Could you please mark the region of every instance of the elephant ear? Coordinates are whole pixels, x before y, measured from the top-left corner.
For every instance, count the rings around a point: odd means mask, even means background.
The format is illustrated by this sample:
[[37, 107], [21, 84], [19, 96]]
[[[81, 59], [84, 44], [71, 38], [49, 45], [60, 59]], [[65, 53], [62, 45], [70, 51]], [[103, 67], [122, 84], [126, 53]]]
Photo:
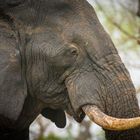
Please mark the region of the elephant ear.
[[60, 109], [56, 109], [46, 108], [44, 109], [43, 109], [41, 113], [44, 117], [49, 119], [53, 122], [54, 122], [56, 126], [60, 128], [64, 128], [66, 124], [66, 117], [64, 111]]
[[24, 103], [24, 101], [27, 95], [27, 91], [25, 79], [24, 80], [25, 76], [23, 74], [23, 65], [21, 62], [21, 54], [17, 46], [17, 42], [14, 36], [14, 34], [6, 23], [1, 21], [0, 26], [0, 115], [13, 121], [17, 120], [22, 110]]

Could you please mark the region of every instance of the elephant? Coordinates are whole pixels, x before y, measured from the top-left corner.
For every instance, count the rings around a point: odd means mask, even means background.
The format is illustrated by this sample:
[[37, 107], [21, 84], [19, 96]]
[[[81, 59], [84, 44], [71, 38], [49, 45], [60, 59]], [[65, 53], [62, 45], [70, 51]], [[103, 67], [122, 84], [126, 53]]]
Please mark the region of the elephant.
[[98, 124], [104, 129], [107, 140], [139, 140], [140, 136], [140, 113], [136, 96], [136, 92], [129, 73], [122, 61], [111, 39], [99, 21], [94, 10], [86, 0], [1, 0], [0, 3], [0, 140], [29, 140], [29, 126], [39, 114], [41, 114], [55, 123], [57, 127], [63, 128], [66, 124], [66, 118], [65, 113], [67, 113], [73, 117], [79, 123], [84, 119], [86, 115], [94, 122]]

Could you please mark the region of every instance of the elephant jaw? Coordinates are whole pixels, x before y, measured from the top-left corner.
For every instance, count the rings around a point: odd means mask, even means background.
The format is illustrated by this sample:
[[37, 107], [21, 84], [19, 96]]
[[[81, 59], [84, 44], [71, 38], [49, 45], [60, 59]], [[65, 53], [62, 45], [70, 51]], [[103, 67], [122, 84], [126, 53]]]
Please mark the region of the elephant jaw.
[[[101, 101], [101, 97], [99, 97], [99, 92], [103, 92], [103, 90], [102, 90], [98, 80], [92, 71], [91, 73], [87, 73], [80, 75], [76, 79], [76, 76], [73, 77], [66, 80], [65, 82], [68, 92], [71, 105], [75, 113], [80, 119], [80, 115], [82, 116], [86, 115], [85, 114], [94, 122], [99, 125], [103, 128], [109, 130], [114, 130], [118, 131], [122, 130], [126, 130], [134, 128], [140, 126], [140, 117], [130, 118], [127, 119], [123, 118], [117, 118], [109, 116], [102, 112], [101, 110], [105, 110], [101, 104], [100, 99]], [[83, 119], [85, 117], [82, 117], [82, 118]], [[82, 120], [78, 121], [79, 122]]]

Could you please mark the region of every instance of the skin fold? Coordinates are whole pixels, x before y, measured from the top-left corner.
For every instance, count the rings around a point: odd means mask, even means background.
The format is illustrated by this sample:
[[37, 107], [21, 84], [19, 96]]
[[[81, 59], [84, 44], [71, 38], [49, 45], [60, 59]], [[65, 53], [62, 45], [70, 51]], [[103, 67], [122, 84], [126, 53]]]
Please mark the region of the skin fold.
[[[65, 111], [72, 116], [77, 122], [81, 122], [86, 114], [82, 111], [82, 107], [89, 104], [97, 106], [103, 112], [113, 117], [126, 118], [136, 117], [140, 115], [138, 104], [135, 93], [135, 89], [131, 80], [129, 73], [122, 62], [110, 38], [103, 28], [99, 21], [93, 8], [84, 0], [24, 0], [2, 1], [0, 3], [0, 84], [0, 137], [4, 140], [9, 140], [10, 137], [14, 140], [29, 140], [29, 126], [40, 113], [45, 117], [51, 119], [58, 127], [62, 128], [66, 125]], [[105, 130], [107, 140], [139, 140], [140, 136], [140, 127], [134, 129], [122, 131], [117, 131]]]

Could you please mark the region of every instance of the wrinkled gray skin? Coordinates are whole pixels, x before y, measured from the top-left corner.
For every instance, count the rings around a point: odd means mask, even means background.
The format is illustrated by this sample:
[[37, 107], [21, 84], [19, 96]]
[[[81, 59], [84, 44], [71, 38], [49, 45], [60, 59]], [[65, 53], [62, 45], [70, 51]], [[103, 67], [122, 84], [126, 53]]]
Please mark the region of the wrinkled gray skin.
[[[28, 140], [28, 130], [29, 126], [37, 116], [38, 114], [42, 113], [45, 117], [51, 119], [59, 127], [64, 127], [66, 122], [65, 115], [63, 111], [67, 111], [71, 115], [79, 122], [84, 118], [84, 114], [81, 109], [81, 107], [87, 104], [93, 104], [99, 107], [104, 112], [109, 115], [117, 117], [126, 118], [138, 116], [140, 115], [134, 87], [130, 78], [129, 74], [121, 60], [110, 38], [99, 22], [93, 8], [84, 0], [16, 0], [7, 1], [1, 0], [0, 5], [0, 88], [0, 138], [4, 140]], [[107, 140], [139, 140], [140, 136], [140, 128], [126, 131], [111, 131], [105, 130]]]

